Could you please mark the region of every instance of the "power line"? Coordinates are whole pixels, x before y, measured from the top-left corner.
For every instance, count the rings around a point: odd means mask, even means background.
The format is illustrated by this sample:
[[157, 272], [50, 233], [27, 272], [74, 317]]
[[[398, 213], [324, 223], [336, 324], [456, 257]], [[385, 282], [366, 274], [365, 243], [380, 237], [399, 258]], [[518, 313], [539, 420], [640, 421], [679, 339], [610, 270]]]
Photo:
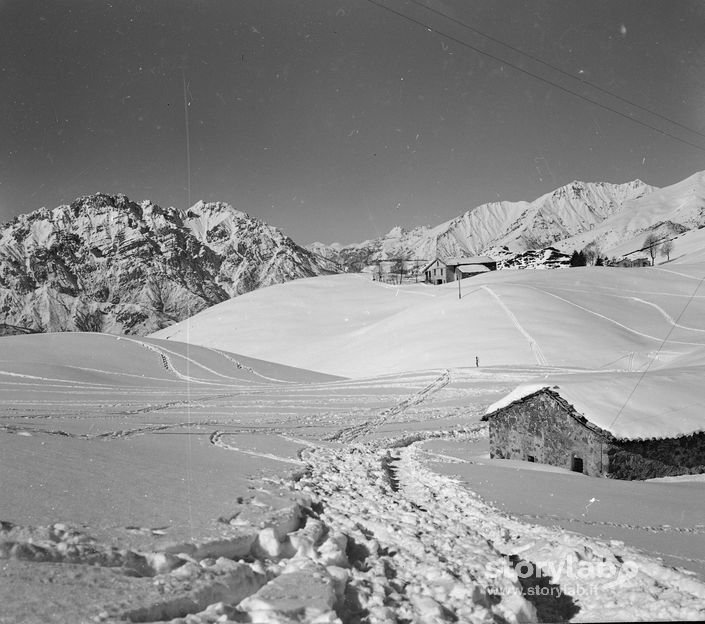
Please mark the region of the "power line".
[[664, 120], [687, 131], [699, 136], [705, 138], [705, 133], [701, 132], [630, 100], [598, 85], [582, 78], [576, 76], [546, 61], [523, 50], [485, 33], [473, 27], [458, 19], [448, 15], [434, 8], [429, 6], [418, 0], [406, 0], [450, 21], [482, 37], [499, 44], [531, 60], [555, 71], [574, 80], [577, 80], [586, 85], [598, 91], [654, 116]]
[[186, 154], [187, 194], [187, 204], [186, 209], [191, 208], [191, 164], [190, 145], [189, 122], [188, 108], [190, 104], [188, 96], [188, 88], [185, 76], [185, 71], [182, 67], [183, 94], [184, 106], [185, 140]]
[[694, 298], [701, 286], [705, 280], [705, 275], [698, 283], [695, 289], [689, 298], [678, 316], [673, 323], [670, 329], [662, 341], [657, 350], [655, 355], [649, 361], [644, 370], [639, 377], [634, 387], [631, 391], [624, 403], [610, 424], [608, 430], [613, 426], [620, 417], [647, 373], [655, 361], [685, 312]]
[[[600, 102], [534, 73], [508, 61], [481, 49], [463, 40], [438, 30], [419, 20], [406, 14], [391, 8], [376, 0], [366, 0], [371, 4], [424, 28], [428, 31], [436, 33], [460, 45], [492, 59], [553, 87], [617, 115], [693, 148], [705, 152], [705, 148], [638, 119]], [[668, 120], [672, 123], [678, 123]]]

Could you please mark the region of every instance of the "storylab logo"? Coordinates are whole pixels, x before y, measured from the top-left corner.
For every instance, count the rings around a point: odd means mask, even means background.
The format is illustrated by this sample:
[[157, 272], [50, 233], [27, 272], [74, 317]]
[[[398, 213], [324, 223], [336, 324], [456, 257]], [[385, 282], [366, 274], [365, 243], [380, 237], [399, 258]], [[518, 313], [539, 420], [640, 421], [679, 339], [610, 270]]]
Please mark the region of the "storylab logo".
[[[638, 575], [638, 567], [636, 563], [629, 561], [622, 562], [619, 566], [607, 561], [590, 561], [580, 560], [576, 555], [571, 555], [562, 560], [557, 560], [533, 562], [521, 560], [511, 565], [500, 561], [489, 566], [488, 576], [497, 582], [490, 589], [490, 593], [503, 593], [508, 586], [503, 583], [499, 583], [499, 579], [512, 580], [514, 573], [519, 580], [524, 593], [542, 595], [582, 594], [586, 592], [595, 594], [602, 590], [622, 585]], [[536, 581], [536, 585], [531, 586], [530, 581]]]

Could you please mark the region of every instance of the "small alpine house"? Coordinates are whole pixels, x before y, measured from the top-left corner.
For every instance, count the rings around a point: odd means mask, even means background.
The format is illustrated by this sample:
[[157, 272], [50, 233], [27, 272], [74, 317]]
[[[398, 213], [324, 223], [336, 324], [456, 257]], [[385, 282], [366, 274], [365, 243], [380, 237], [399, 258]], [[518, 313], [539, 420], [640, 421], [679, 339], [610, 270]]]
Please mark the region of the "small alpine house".
[[686, 374], [677, 379], [664, 375], [652, 375], [648, 380], [636, 373], [615, 373], [586, 375], [561, 378], [556, 385], [523, 385], [489, 408], [483, 419], [489, 423], [490, 456], [499, 459], [514, 459], [549, 464], [588, 475], [631, 480], [705, 472], [705, 414], [700, 382]]
[[427, 283], [436, 285], [454, 281], [458, 279], [462, 279], [485, 272], [493, 271], [497, 269], [497, 262], [491, 258], [486, 256], [477, 256], [473, 257], [467, 257], [449, 258], [444, 260], [437, 258], [422, 269]]

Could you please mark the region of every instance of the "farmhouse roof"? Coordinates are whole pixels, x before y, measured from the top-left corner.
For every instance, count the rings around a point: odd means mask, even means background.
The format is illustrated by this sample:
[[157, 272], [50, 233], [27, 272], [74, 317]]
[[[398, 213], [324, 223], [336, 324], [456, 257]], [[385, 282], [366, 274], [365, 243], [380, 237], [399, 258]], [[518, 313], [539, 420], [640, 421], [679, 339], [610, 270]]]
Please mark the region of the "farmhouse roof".
[[491, 271], [487, 266], [481, 265], [461, 265], [457, 267], [457, 271], [463, 274], [477, 274]]
[[505, 408], [523, 402], [540, 393], [547, 393], [563, 404], [570, 415], [590, 429], [617, 440], [629, 440], [675, 438], [705, 431], [705, 415], [701, 387], [702, 369], [694, 370], [682, 370], [677, 376], [657, 372], [641, 383], [639, 373], [574, 374], [572, 380], [565, 377], [555, 379], [556, 383], [526, 384], [520, 386], [500, 400], [489, 407], [483, 419], [488, 420]]
[[487, 256], [475, 256], [473, 257], [457, 257], [447, 258], [444, 262], [448, 265], [454, 266], [469, 265], [482, 264], [489, 263], [493, 263], [496, 261], [491, 258]]
[[439, 262], [445, 265], [447, 264], [446, 261], [442, 260], [442, 259], [437, 257], [433, 260], [423, 267], [422, 272], [424, 272], [430, 268], [434, 263]]

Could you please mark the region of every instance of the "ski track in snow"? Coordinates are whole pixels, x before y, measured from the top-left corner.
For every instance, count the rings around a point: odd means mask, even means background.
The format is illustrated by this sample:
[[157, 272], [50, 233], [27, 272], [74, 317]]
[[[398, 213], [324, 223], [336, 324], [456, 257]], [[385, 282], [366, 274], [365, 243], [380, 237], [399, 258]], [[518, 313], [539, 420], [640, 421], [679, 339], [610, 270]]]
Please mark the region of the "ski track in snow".
[[[181, 373], [174, 364], [173, 358], [178, 358], [185, 361], [187, 370], [192, 366], [203, 370], [211, 374], [231, 382], [243, 382], [242, 378], [234, 377], [223, 374], [188, 356], [147, 342], [125, 337], [121, 337], [121, 339], [134, 343], [143, 348], [156, 353], [160, 356], [163, 365], [165, 369], [175, 375], [183, 381], [214, 385], [222, 385], [222, 383], [195, 377]], [[252, 369], [243, 365], [233, 358], [228, 356], [222, 352], [215, 351], [225, 357], [239, 369], [244, 369], [264, 379], [281, 383], [281, 380], [266, 377], [257, 373]]]
[[[0, 371], [0, 375], [4, 375], [9, 377], [18, 378], [30, 379], [43, 384], [46, 382], [55, 382], [63, 387], [66, 387], [66, 381], [58, 378], [54, 378], [25, 374], [9, 372], [10, 371]], [[108, 387], [108, 385], [91, 382], [71, 381], [72, 387], [78, 388], [95, 389], [104, 389]]]
[[689, 331], [705, 333], [705, 329], [686, 326], [679, 323], [668, 313], [655, 303], [647, 301], [637, 297], [629, 296], [631, 297], [624, 297], [654, 308], [663, 316], [668, 323], [677, 328]]
[[[556, 294], [534, 286], [524, 286], [553, 297], [563, 302], [609, 322], [635, 335], [662, 343], [664, 338], [658, 338], [649, 334], [642, 332], [623, 324], [614, 319], [566, 299]], [[700, 343], [670, 340], [669, 338], [668, 343], [692, 346], [705, 346], [705, 343]]]
[[181, 380], [189, 382], [208, 383], [202, 380], [183, 374], [175, 368], [171, 360], [164, 350], [156, 346], [146, 342], [129, 338], [122, 338], [158, 355], [161, 359], [163, 367], [169, 372], [173, 374]]
[[[668, 323], [680, 329], [697, 332], [705, 332], [705, 329], [687, 326], [677, 323], [672, 316], [657, 304], [638, 297], [604, 292], [600, 295], [623, 299], [631, 300], [655, 308], [665, 319]], [[570, 292], [580, 292], [594, 295], [594, 292], [585, 290], [562, 288], [556, 288], [554, 289]], [[650, 293], [654, 295], [665, 296], [676, 296], [690, 299], [690, 295], [678, 295], [670, 293]], [[533, 288], [547, 294], [553, 294], [546, 290], [535, 287]], [[701, 298], [705, 298], [704, 294]]]
[[[613, 288], [603, 284], [599, 292], [600, 296], [624, 297], [625, 296], [617, 293], [625, 293], [630, 292], [645, 295], [691, 299], [705, 299], [705, 295], [693, 295], [677, 293], [640, 290], [624, 288]], [[551, 285], [550, 288], [554, 290], [588, 294], [595, 296], [595, 291], [591, 290], [575, 288], [562, 287], [558, 285]], [[606, 292], [613, 289], [616, 292]], [[513, 285], [521, 285], [516, 283]]]
[[348, 443], [356, 440], [363, 436], [368, 435], [381, 426], [391, 418], [402, 413], [411, 407], [420, 404], [430, 396], [448, 385], [451, 380], [450, 371], [446, 369], [433, 381], [421, 390], [411, 395], [395, 405], [394, 407], [383, 410], [376, 418], [343, 429], [330, 436], [327, 440]]
[[261, 374], [251, 367], [243, 364], [229, 354], [223, 351], [216, 349], [212, 350], [217, 353], [235, 365], [239, 369], [243, 369], [260, 378], [270, 382], [273, 382], [289, 384], [295, 384], [298, 382], [278, 379]]
[[538, 365], [547, 367], [548, 363], [540, 347], [536, 341], [525, 329], [520, 323], [516, 317], [501, 299], [492, 289], [483, 284], [482, 289], [489, 293], [497, 302], [504, 311], [510, 320], [517, 329], [527, 340]]
[[696, 525], [692, 527], [680, 527], [668, 525], [659, 525], [655, 526], [592, 520], [559, 516], [551, 514], [516, 514], [521, 517], [532, 520], [535, 519], [563, 521], [592, 526], [600, 526], [633, 530], [639, 530], [654, 533], [666, 533], [705, 534], [705, 525]]
[[704, 278], [683, 273], [659, 267], [651, 267], [651, 270], [661, 271], [667, 273], [673, 274], [684, 278], [694, 280], [699, 282], [703, 281]]
[[304, 465], [304, 462], [300, 460], [276, 455], [271, 453], [260, 452], [241, 448], [230, 444], [224, 441], [222, 437], [229, 435], [236, 435], [238, 433], [221, 431], [215, 431], [210, 435], [209, 440], [211, 444], [218, 447], [229, 451], [233, 451], [244, 454], [273, 460], [285, 463], [294, 464], [300, 466]]
[[196, 427], [211, 426], [221, 424], [208, 419], [207, 421], [192, 421], [163, 424], [154, 424], [128, 429], [111, 431], [94, 434], [81, 434], [68, 432], [58, 429], [45, 429], [15, 425], [0, 425], [0, 431], [21, 435], [34, 435], [39, 434], [60, 436], [83, 440], [122, 439], [137, 435], [177, 429]]

